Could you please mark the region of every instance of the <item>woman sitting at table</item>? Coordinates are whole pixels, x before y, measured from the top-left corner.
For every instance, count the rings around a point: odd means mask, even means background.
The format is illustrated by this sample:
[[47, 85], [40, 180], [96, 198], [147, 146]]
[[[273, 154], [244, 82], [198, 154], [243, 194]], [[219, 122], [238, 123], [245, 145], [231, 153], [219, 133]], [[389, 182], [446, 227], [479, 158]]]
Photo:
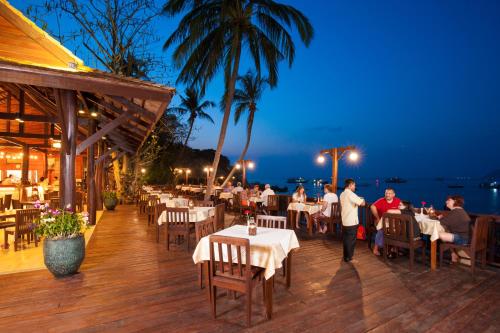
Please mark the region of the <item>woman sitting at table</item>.
[[[298, 185], [295, 192], [293, 193], [292, 198], [292, 203], [306, 204], [305, 203], [307, 198], [306, 196], [304, 187], [302, 185]], [[299, 225], [300, 217], [302, 209], [297, 209], [296, 222], [296, 228], [299, 229]]]
[[254, 197], [260, 198], [261, 192], [258, 184], [255, 184], [252, 190], [251, 191], [251, 196]]
[[[464, 198], [459, 195], [447, 196], [446, 205], [451, 211], [445, 216], [441, 215], [437, 218], [439, 218], [442, 226], [444, 227], [445, 231], [439, 233], [439, 238], [443, 241], [453, 243], [459, 245], [465, 245], [469, 243], [469, 231], [471, 219], [463, 208], [464, 202]], [[457, 262], [459, 257], [455, 251], [452, 251], [452, 262]]]

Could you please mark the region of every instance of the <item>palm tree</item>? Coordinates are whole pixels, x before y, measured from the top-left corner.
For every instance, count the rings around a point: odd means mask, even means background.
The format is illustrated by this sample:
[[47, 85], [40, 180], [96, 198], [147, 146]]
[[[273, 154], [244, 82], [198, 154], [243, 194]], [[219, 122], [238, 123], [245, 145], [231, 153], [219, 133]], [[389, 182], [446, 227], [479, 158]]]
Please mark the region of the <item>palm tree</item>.
[[248, 51], [258, 75], [261, 75], [261, 62], [265, 66], [270, 86], [275, 87], [278, 80], [278, 63], [285, 59], [291, 67], [295, 54], [295, 46], [288, 29], [295, 27], [302, 41], [307, 47], [313, 38], [313, 28], [306, 16], [292, 6], [281, 4], [271, 0], [168, 0], [163, 9], [164, 14], [173, 16], [187, 9], [188, 11], [179, 23], [178, 27], [165, 42], [164, 49], [177, 45], [173, 53], [174, 66], [181, 69], [177, 81], [199, 87], [202, 92], [219, 70], [223, 68], [225, 89], [225, 108], [216, 151], [212, 167], [215, 170], [210, 177], [206, 194], [206, 199], [210, 196], [223, 147], [233, 99], [243, 47]]
[[[238, 82], [240, 83], [240, 88], [237, 88], [234, 95], [233, 102], [236, 106], [234, 115], [235, 123], [236, 125], [244, 112], [248, 111], [247, 126], [247, 135], [246, 142], [238, 161], [242, 161], [245, 157], [250, 144], [255, 112], [258, 110], [257, 103], [261, 98], [266, 85], [269, 83], [267, 78], [262, 78], [250, 71], [248, 71], [245, 75], [238, 78]], [[236, 170], [236, 164], [227, 177], [222, 185], [223, 186], [229, 181]]]
[[184, 150], [187, 145], [192, 132], [193, 127], [196, 119], [202, 119], [210, 121], [211, 123], [215, 123], [214, 122], [210, 115], [204, 111], [208, 108], [215, 107], [215, 102], [206, 100], [202, 102], [203, 94], [199, 93], [196, 89], [191, 87], [186, 89], [185, 96], [180, 95], [181, 101], [180, 106], [174, 107], [170, 107], [168, 111], [176, 113], [180, 115], [189, 115], [188, 120], [188, 124], [189, 128], [180, 156], [182, 156]]

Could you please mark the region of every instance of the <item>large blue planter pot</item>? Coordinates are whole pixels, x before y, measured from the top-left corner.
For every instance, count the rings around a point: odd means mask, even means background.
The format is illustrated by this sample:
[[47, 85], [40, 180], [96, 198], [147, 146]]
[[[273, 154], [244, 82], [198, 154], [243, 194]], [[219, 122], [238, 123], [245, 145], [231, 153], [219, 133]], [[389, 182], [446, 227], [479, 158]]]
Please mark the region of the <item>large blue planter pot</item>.
[[83, 235], [77, 237], [57, 240], [50, 240], [46, 239], [44, 242], [44, 262], [49, 271], [56, 277], [63, 277], [76, 273], [84, 259], [85, 255], [85, 240]]

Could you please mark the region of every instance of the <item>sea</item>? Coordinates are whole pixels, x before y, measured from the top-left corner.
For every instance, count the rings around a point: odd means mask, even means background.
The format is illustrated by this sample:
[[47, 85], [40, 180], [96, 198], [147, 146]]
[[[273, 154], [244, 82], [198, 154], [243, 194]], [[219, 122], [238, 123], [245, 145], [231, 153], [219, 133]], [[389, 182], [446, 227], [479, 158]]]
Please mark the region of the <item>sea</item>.
[[[470, 213], [489, 214], [500, 215], [500, 194], [498, 189], [492, 189], [482, 188], [478, 185], [485, 180], [469, 178], [455, 178], [451, 179], [433, 178], [405, 178], [406, 183], [385, 183], [384, 179], [366, 178], [355, 179], [357, 184], [356, 193], [369, 202], [373, 202], [384, 195], [384, 192], [387, 187], [391, 187], [395, 189], [397, 197], [403, 200], [408, 200], [416, 207], [421, 207], [423, 201], [426, 203], [426, 207], [432, 206], [437, 209], [443, 209], [445, 204], [446, 196], [457, 194], [463, 196], [465, 200], [464, 208]], [[302, 184], [306, 191], [307, 197], [323, 195], [323, 186], [310, 179], [307, 183]], [[287, 191], [279, 192], [283, 194], [292, 194], [295, 190], [297, 184], [291, 183], [287, 183], [287, 179], [273, 178], [275, 179], [267, 179], [266, 182], [279, 187], [287, 187]], [[451, 188], [448, 186], [464, 186], [460, 188]], [[343, 190], [338, 189], [337, 194]], [[338, 186], [343, 186], [340, 182]]]

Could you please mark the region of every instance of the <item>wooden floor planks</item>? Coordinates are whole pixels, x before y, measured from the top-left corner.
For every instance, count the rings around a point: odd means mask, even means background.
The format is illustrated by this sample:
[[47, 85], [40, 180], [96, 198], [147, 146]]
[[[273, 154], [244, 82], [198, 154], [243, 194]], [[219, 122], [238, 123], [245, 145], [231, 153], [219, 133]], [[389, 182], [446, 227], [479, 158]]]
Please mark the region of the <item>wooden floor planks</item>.
[[[233, 300], [221, 295], [218, 301], [218, 319], [212, 320], [206, 290], [199, 290], [197, 283], [197, 268], [183, 245], [166, 252], [164, 242], [156, 243], [154, 230], [133, 206], [119, 206], [115, 212], [105, 212], [87, 249], [86, 259], [79, 274], [65, 279], [55, 279], [46, 271], [39, 271], [0, 276], [0, 331], [100, 332], [104, 331], [143, 332], [234, 332], [245, 331], [244, 296]], [[355, 255], [358, 263], [346, 264], [341, 262], [342, 248], [340, 242], [329, 238], [299, 235], [301, 247], [294, 257], [291, 290], [284, 289], [284, 281], [278, 276], [275, 286], [273, 320], [265, 320], [261, 288], [257, 288], [253, 297], [252, 328], [248, 332], [391, 332], [400, 331], [477, 332], [500, 331], [500, 273], [490, 269], [478, 272], [474, 279], [464, 267], [446, 266], [432, 273], [418, 261], [414, 272], [409, 273], [407, 257], [401, 257], [387, 264], [372, 255], [364, 242], [358, 242]]]

